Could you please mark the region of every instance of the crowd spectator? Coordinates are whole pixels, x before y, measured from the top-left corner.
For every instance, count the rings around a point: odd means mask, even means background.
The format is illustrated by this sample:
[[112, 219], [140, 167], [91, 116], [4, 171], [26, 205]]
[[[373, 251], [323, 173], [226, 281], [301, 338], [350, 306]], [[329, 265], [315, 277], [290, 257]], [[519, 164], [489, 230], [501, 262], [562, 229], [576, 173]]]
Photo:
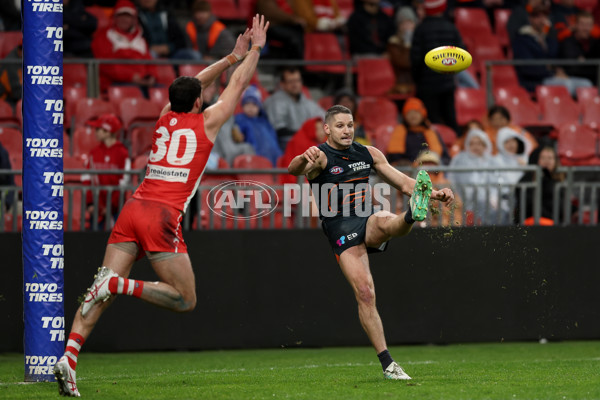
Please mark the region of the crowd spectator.
[[[22, 94], [22, 85], [23, 81], [22, 70], [22, 65], [19, 63], [2, 63], [0, 66], [0, 99], [6, 101], [14, 107], [21, 98]], [[21, 61], [23, 56], [22, 45], [22, 40], [18, 45], [5, 56], [3, 60], [17, 60]]]
[[[104, 59], [152, 60], [148, 45], [143, 36], [143, 32], [138, 23], [137, 12], [134, 4], [128, 0], [118, 0], [114, 9], [113, 23], [108, 27], [95, 33], [92, 43], [92, 50], [95, 58]], [[100, 87], [103, 92], [112, 84], [135, 84], [145, 91], [156, 84], [157, 69], [155, 65], [143, 64], [101, 64], [100, 69]]]
[[268, 158], [275, 167], [278, 159], [282, 155], [282, 151], [278, 143], [277, 134], [270, 123], [262, 107], [262, 98], [260, 90], [253, 86], [249, 86], [244, 92], [241, 99], [242, 108], [242, 112], [235, 115], [235, 123], [239, 128], [244, 137], [245, 142], [250, 143], [253, 147], [256, 154]]
[[552, 24], [557, 33], [557, 39], [562, 40], [567, 34], [568, 36], [570, 29], [576, 24], [576, 17], [581, 10], [576, 6], [574, 0], [556, 0], [551, 2], [550, 17]]
[[191, 19], [187, 24], [185, 29], [194, 50], [205, 60], [215, 60], [227, 56], [235, 45], [236, 39], [231, 31], [213, 14], [210, 2], [203, 0], [195, 0], [191, 6]]
[[417, 98], [408, 98], [405, 103], [402, 110], [403, 123], [397, 125], [392, 133], [386, 153], [389, 162], [398, 165], [411, 165], [423, 150], [427, 150], [438, 155], [447, 163], [449, 160], [449, 156], [445, 146], [439, 136], [430, 126], [427, 116], [427, 110], [422, 101]]
[[530, 132], [519, 126], [511, 123], [511, 116], [509, 111], [503, 106], [495, 105], [489, 108], [487, 117], [488, 119], [488, 126], [485, 130], [492, 143], [492, 154], [496, 154], [498, 152], [496, 144], [499, 130], [503, 128], [509, 128], [518, 134], [521, 140], [523, 140], [526, 154], [527, 157], [538, 144], [536, 139]]
[[494, 172], [482, 170], [482, 168], [493, 167], [497, 165], [491, 153], [492, 149], [491, 143], [486, 133], [479, 129], [472, 129], [466, 134], [465, 149], [452, 158], [450, 162], [450, 167], [464, 167], [470, 170], [465, 172], [448, 172], [448, 178], [463, 200], [464, 208], [467, 215], [467, 225], [473, 225], [491, 224], [496, 223], [498, 207], [498, 191], [496, 187], [496, 178]]
[[[216, 154], [227, 162], [231, 166], [235, 158], [239, 155], [247, 154], [254, 155], [255, 153], [253, 146], [249, 143], [244, 142], [244, 136], [235, 122], [233, 114], [222, 126], [216, 138], [212, 152]], [[217, 81], [202, 90], [202, 111], [214, 104], [218, 97], [219, 89]]]
[[303, 17], [297, 15], [291, 4], [294, 3], [290, 0], [257, 0], [256, 5], [256, 12], [265, 16], [265, 20], [270, 21], [269, 34], [269, 38], [267, 42], [268, 54], [276, 58], [294, 59], [296, 60], [303, 59], [304, 55], [304, 35], [307, 22]]
[[97, 28], [98, 24], [97, 18], [85, 10], [83, 0], [63, 0], [63, 51], [64, 57], [89, 58], [94, 57], [91, 49], [92, 37]]
[[336, 0], [307, 0], [302, 2], [297, 1], [293, 4], [296, 8], [296, 15], [305, 20], [307, 24], [305, 28], [306, 32], [333, 32], [338, 31], [345, 27], [346, 19], [340, 12], [338, 4]]
[[454, 77], [449, 74], [439, 74], [428, 68], [424, 62], [426, 53], [434, 48], [449, 45], [464, 48], [464, 44], [460, 35], [454, 24], [443, 15], [446, 8], [446, 0], [424, 0], [426, 16], [415, 29], [410, 53], [412, 77], [416, 85], [417, 97], [423, 101], [428, 111], [430, 122], [444, 124], [459, 132], [456, 120], [454, 94], [456, 86]]
[[418, 18], [414, 10], [410, 6], [405, 6], [398, 9], [395, 18], [396, 33], [388, 38], [387, 49], [387, 53], [389, 56], [392, 67], [393, 66], [396, 79], [396, 83], [389, 93], [400, 94], [414, 93], [415, 89], [411, 74], [410, 61], [410, 51], [414, 31], [418, 22]]
[[[323, 126], [323, 117], [319, 116], [306, 120], [292, 137], [288, 144], [280, 161], [280, 165], [289, 165], [293, 158], [302, 153], [312, 146], [317, 146], [323, 143], [326, 139], [326, 135]], [[296, 183], [298, 179], [291, 175], [286, 174], [282, 179], [287, 183]]]
[[[323, 118], [325, 114], [324, 110], [314, 101], [306, 96], [303, 92], [303, 82], [301, 73], [299, 68], [295, 67], [286, 67], [281, 71], [279, 88], [265, 100], [264, 105], [265, 111], [273, 128], [277, 131], [280, 148], [285, 151], [286, 145], [292, 135], [299, 130], [304, 122], [310, 118], [319, 117]], [[300, 154], [295, 152], [294, 156]]]
[[[86, 124], [94, 128], [99, 144], [93, 148], [85, 159], [86, 168], [90, 170], [131, 170], [131, 163], [128, 150], [116, 137], [121, 132], [122, 125], [118, 117], [113, 114], [104, 114], [96, 119], [90, 120]], [[120, 195], [119, 190], [113, 190], [111, 198], [111, 215], [107, 215], [108, 191], [102, 189], [95, 204], [93, 192], [89, 190], [86, 195], [87, 211], [91, 214], [95, 212], [95, 205], [97, 205], [98, 223], [101, 228], [111, 217], [116, 218], [120, 209], [119, 199]], [[81, 177], [82, 183], [95, 186], [125, 186], [129, 181], [129, 176], [124, 174], [88, 174]]]
[[381, 56], [385, 53], [387, 44], [389, 39], [396, 31], [392, 17], [384, 13], [380, 5], [380, 0], [362, 0], [355, 2], [355, 10], [350, 16], [347, 23], [349, 46], [349, 50], [352, 56], [361, 55], [374, 55]]
[[143, 30], [144, 36], [149, 46], [151, 55], [155, 58], [189, 59], [196, 60], [201, 60], [200, 55], [191, 48], [185, 33], [178, 23], [177, 18], [173, 14], [163, 7], [159, 6], [159, 0], [137, 0], [139, 15], [139, 20]]
[[[494, 158], [495, 163], [498, 167], [511, 168], [518, 168], [527, 164], [528, 156], [525, 147], [525, 142], [517, 132], [505, 126], [498, 131], [497, 140], [498, 153]], [[496, 174], [496, 183], [499, 188], [498, 215], [496, 221], [497, 224], [505, 225], [510, 224], [512, 220], [510, 200], [513, 196], [512, 185], [517, 184], [523, 175], [523, 172], [518, 170], [513, 170], [509, 171], [498, 171]]]
[[513, 8], [507, 22], [506, 27], [510, 42], [512, 44], [520, 29], [524, 26], [529, 25], [529, 13], [535, 8], [541, 7], [549, 10], [550, 6], [550, 0], [527, 0], [522, 4], [520, 4]]
[[[600, 38], [597, 34], [594, 23], [594, 18], [592, 14], [586, 11], [582, 11], [577, 15], [574, 26], [564, 34], [562, 39], [559, 43], [558, 57], [562, 59], [578, 60], [582, 61], [596, 59], [600, 59]], [[563, 68], [569, 76], [584, 78], [589, 79], [595, 86], [597, 83], [598, 74], [596, 66], [564, 66]]]
[[[542, 168], [541, 187], [541, 212], [540, 225], [551, 226], [559, 221], [554, 221], [555, 193], [555, 186], [564, 179], [563, 175], [557, 172], [559, 164], [559, 159], [554, 147], [548, 146], [540, 146], [533, 150], [529, 157], [528, 165], [537, 165]], [[531, 187], [524, 189], [517, 187], [515, 194], [515, 206], [515, 224], [534, 225], [534, 212], [535, 188]], [[536, 178], [536, 172], [532, 171], [527, 171], [520, 180], [521, 183], [528, 183], [535, 182]], [[557, 206], [560, 219], [562, 215], [561, 198]], [[525, 189], [525, 201], [523, 205], [521, 202], [521, 191]], [[521, 213], [524, 214], [522, 219]]]
[[351, 110], [353, 116], [354, 128], [354, 141], [364, 145], [371, 145], [369, 138], [373, 132], [367, 133], [360, 121], [357, 114], [358, 106], [358, 99], [350, 88], [341, 88], [334, 94], [333, 103], [335, 105], [341, 105], [346, 107]]
[[[9, 211], [14, 201], [14, 191], [10, 191], [3, 189], [3, 187], [10, 186], [15, 186], [15, 182], [14, 175], [8, 174], [0, 174], [0, 207], [4, 207], [4, 211]], [[10, 160], [10, 156], [8, 152], [2, 145], [0, 142], [0, 170], [4, 169], [11, 170], [12, 168]]]
[[[549, 9], [545, 6], [540, 5], [532, 9], [529, 13], [529, 25], [521, 27], [513, 42], [513, 51], [514, 59], [538, 60], [558, 58], [558, 42], [555, 36], [550, 31]], [[561, 85], [566, 87], [573, 97], [578, 87], [589, 87], [593, 85], [588, 79], [568, 76], [562, 67], [552, 67], [545, 65], [537, 66], [518, 66], [516, 69], [521, 86], [533, 93], [537, 85]]]

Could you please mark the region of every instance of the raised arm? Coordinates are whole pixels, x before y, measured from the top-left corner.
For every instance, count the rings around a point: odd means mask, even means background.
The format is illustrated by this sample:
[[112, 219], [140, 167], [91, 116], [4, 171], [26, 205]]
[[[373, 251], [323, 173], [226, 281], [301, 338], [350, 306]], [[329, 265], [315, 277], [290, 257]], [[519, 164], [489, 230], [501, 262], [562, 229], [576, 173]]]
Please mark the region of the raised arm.
[[325, 167], [327, 162], [325, 153], [323, 152], [315, 146], [312, 146], [301, 154], [293, 158], [288, 167], [288, 172], [294, 176], [306, 175], [308, 179], [312, 179], [320, 174]]
[[219, 130], [226, 120], [232, 116], [244, 90], [248, 87], [250, 80], [254, 74], [260, 56], [260, 52], [266, 43], [266, 33], [269, 26], [269, 22], [264, 20], [264, 16], [256, 15], [253, 18], [253, 24], [251, 32], [251, 37], [252, 47], [245, 57], [242, 63], [235, 71], [231, 77], [229, 83], [214, 105], [210, 106], [204, 111], [205, 129], [205, 133], [210, 140], [214, 141]]
[[[243, 60], [246, 56], [251, 36], [251, 31], [247, 28], [244, 33], [239, 35], [237, 39], [236, 44], [232, 52], [228, 55], [210, 65], [197, 74], [195, 78], [201, 81], [201, 85], [203, 90], [210, 85], [224, 72], [230, 67]], [[165, 114], [170, 111], [170, 102], [162, 110], [160, 115], [161, 117]]]
[[[368, 145], [367, 147], [374, 161], [374, 167], [378, 174], [384, 181], [408, 196], [412, 196], [413, 191], [416, 181], [398, 170], [389, 164], [382, 152], [378, 149]], [[453, 192], [448, 188], [444, 188], [440, 190], [432, 190], [431, 198], [437, 200], [450, 203], [454, 200]]]

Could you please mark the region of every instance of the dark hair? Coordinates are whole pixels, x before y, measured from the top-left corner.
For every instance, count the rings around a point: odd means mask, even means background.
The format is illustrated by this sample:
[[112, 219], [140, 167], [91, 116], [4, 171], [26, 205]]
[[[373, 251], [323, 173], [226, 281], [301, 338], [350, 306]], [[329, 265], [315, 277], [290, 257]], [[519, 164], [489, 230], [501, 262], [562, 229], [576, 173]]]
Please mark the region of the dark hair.
[[194, 102], [201, 96], [202, 90], [201, 82], [194, 77], [182, 76], [175, 79], [169, 88], [169, 98], [171, 105], [171, 110], [175, 112], [190, 112], [194, 106]]
[[344, 106], [340, 105], [335, 105], [333, 106], [327, 110], [325, 117], [325, 123], [328, 123], [330, 119], [334, 117], [336, 115], [341, 113], [346, 114], [352, 115], [352, 114], [351, 110]]
[[491, 107], [490, 108], [488, 112], [488, 118], [490, 118], [495, 114], [499, 113], [509, 121], [511, 120], [511, 116], [510, 113], [506, 107], [499, 105], [495, 105]]
[[280, 72], [280, 81], [283, 82], [284, 82], [285, 78], [284, 77], [285, 73], [301, 73], [299, 67], [293, 66], [286, 66], [282, 68]]

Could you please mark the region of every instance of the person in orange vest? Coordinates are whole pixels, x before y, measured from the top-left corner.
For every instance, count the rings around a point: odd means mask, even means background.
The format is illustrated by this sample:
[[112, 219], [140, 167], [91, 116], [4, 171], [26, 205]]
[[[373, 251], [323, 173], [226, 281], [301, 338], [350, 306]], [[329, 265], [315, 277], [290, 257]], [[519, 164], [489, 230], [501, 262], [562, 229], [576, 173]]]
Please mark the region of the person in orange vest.
[[192, 19], [186, 24], [186, 32], [191, 41], [193, 48], [201, 54], [202, 58], [207, 60], [218, 59], [225, 57], [230, 53], [230, 49], [234, 47], [236, 39], [231, 31], [220, 21], [216, 17], [212, 12], [211, 4], [205, 0], [195, 0], [191, 6], [191, 15]]

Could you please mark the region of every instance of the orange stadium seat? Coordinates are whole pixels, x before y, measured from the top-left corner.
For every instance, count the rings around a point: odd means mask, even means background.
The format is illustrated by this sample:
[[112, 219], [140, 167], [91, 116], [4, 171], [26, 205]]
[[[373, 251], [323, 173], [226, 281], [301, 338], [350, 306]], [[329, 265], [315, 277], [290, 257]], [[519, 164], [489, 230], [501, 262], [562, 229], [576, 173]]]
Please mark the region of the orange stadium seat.
[[563, 86], [552, 86], [540, 85], [536, 87], [536, 94], [537, 100], [540, 106], [543, 121], [557, 128], [566, 123], [573, 122], [579, 122], [580, 116], [580, 108], [570, 95], [567, 89]]
[[466, 125], [469, 121], [474, 120], [483, 121], [487, 112], [487, 101], [485, 91], [482, 89], [462, 88], [458, 87], [455, 92], [455, 104], [457, 125], [462, 126]]
[[506, 27], [507, 23], [512, 11], [511, 9], [499, 8], [494, 10], [494, 27], [495, 33], [498, 38], [501, 45], [506, 48], [510, 46], [510, 41]]
[[85, 125], [85, 122], [106, 113], [116, 113], [113, 104], [107, 101], [97, 98], [81, 98], [76, 101], [71, 128], [75, 130]]
[[357, 120], [361, 123], [367, 133], [372, 135], [379, 125], [396, 125], [398, 122], [398, 108], [394, 102], [383, 97], [363, 97], [359, 102], [357, 107], [356, 116]]
[[494, 89], [494, 98], [497, 103], [507, 108], [511, 116], [512, 123], [521, 126], [539, 126], [544, 124], [539, 119], [540, 113], [539, 105], [532, 100], [528, 92], [520, 86], [511, 86], [509, 87], [502, 87]]
[[454, 12], [455, 24], [462, 37], [475, 37], [479, 35], [491, 35], [493, 34], [489, 18], [486, 12], [483, 8], [477, 8], [457, 7]]
[[136, 98], [129, 98], [122, 101], [119, 106], [120, 116], [123, 123], [124, 131], [128, 133], [135, 126], [154, 126], [159, 117], [161, 110], [161, 108], [150, 100], [143, 98], [138, 99]]
[[560, 127], [558, 134], [558, 154], [563, 165], [600, 165], [600, 160], [597, 153], [598, 135], [594, 130], [586, 126], [575, 123], [569, 123]]
[[127, 98], [145, 98], [141, 90], [138, 86], [128, 86], [130, 85], [120, 86], [117, 85], [113, 86], [112, 85], [108, 87], [107, 92], [108, 100], [112, 103], [118, 108], [121, 102], [121, 101]]
[[[333, 33], [304, 33], [304, 59], [308, 61], [320, 60], [321, 61], [342, 61], [344, 58], [337, 36]], [[307, 72], [320, 73], [327, 73], [344, 74], [347, 68], [343, 65], [308, 65], [304, 68]]]
[[9, 103], [3, 100], [0, 100], [0, 126], [13, 127], [11, 128], [20, 129], [20, 120], [16, 117], [12, 107]]
[[63, 87], [81, 86], [87, 88], [87, 84], [88, 78], [87, 69], [86, 65], [82, 64], [78, 64], [64, 63], [63, 66]]
[[9, 53], [20, 43], [22, 38], [22, 31], [0, 31], [0, 58], [3, 58]]

